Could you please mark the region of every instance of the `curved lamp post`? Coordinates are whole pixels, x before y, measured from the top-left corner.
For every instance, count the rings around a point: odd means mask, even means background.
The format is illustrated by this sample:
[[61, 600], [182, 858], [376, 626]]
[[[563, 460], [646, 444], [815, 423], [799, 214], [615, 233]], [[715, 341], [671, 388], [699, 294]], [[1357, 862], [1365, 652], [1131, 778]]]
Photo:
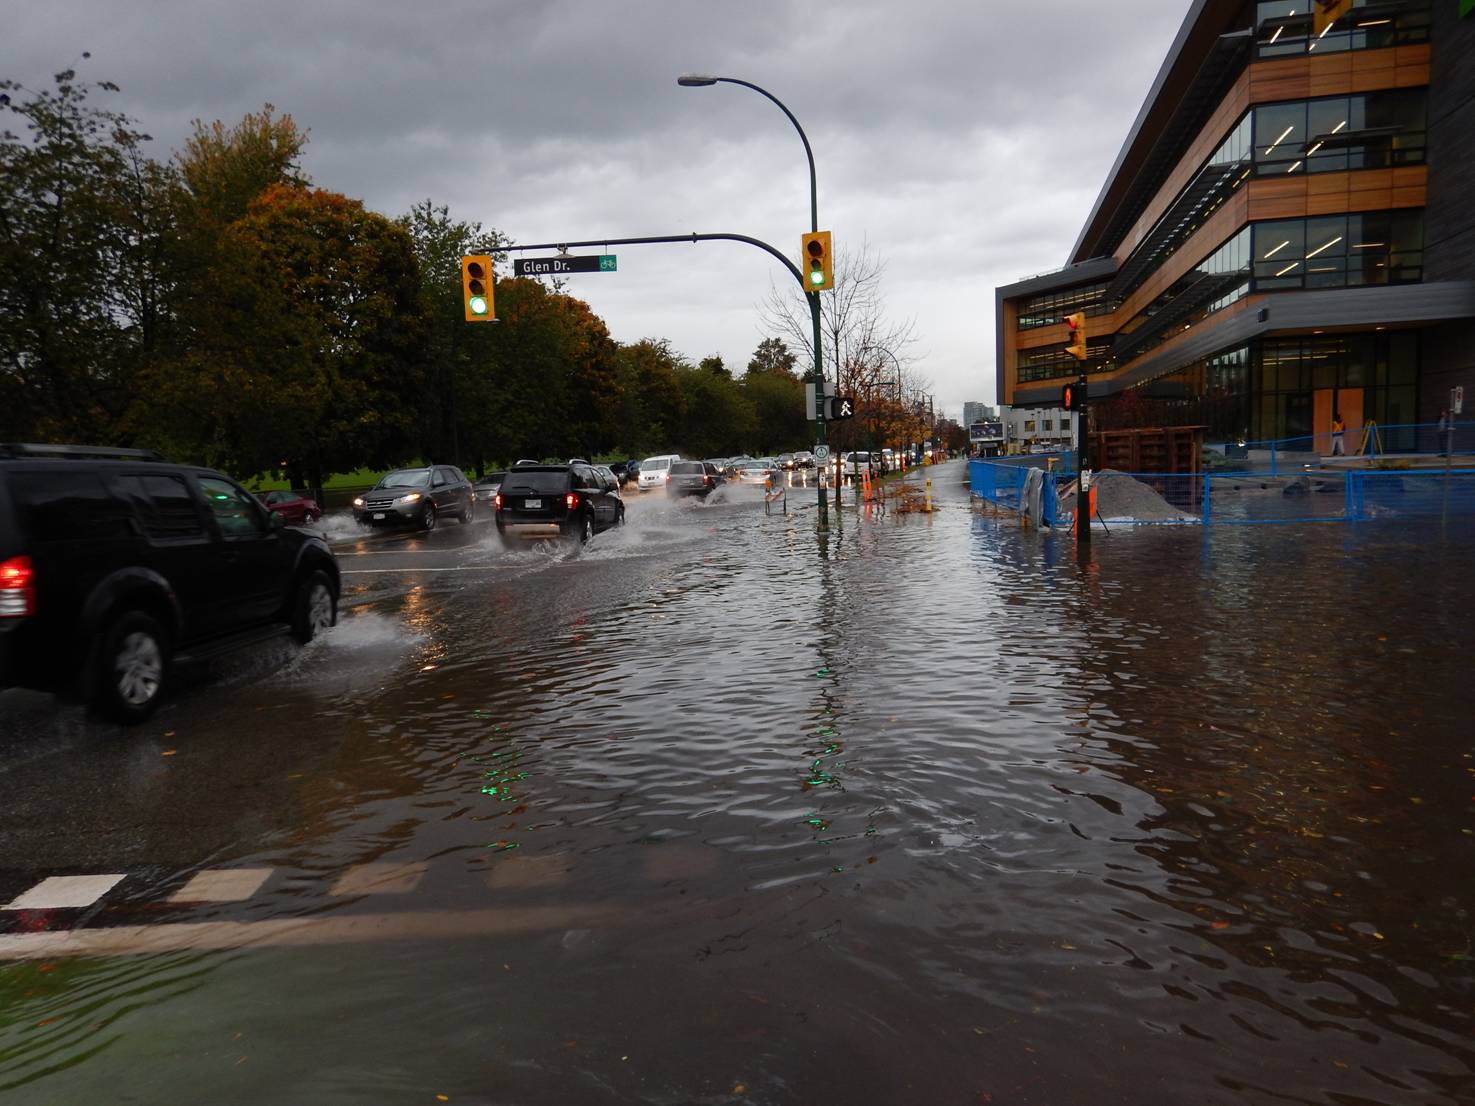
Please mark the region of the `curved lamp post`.
[[[811, 230], [817, 232], [819, 228], [817, 213], [817, 181], [814, 158], [808, 138], [795, 116], [779, 99], [762, 87], [742, 79], [701, 74], [683, 74], [676, 79], [679, 86], [686, 87], [706, 87], [723, 82], [741, 86], [757, 92], [779, 107], [795, 128], [803, 144], [809, 167], [811, 211]], [[810, 309], [813, 331], [814, 373], [819, 393], [823, 392], [824, 378], [821, 343], [822, 339], [821, 312], [818, 292], [805, 291]], [[817, 436], [820, 443], [826, 442], [826, 426], [824, 404], [820, 403], [816, 412]], [[825, 485], [821, 482], [818, 489], [818, 506], [822, 523], [827, 517], [827, 495]]]

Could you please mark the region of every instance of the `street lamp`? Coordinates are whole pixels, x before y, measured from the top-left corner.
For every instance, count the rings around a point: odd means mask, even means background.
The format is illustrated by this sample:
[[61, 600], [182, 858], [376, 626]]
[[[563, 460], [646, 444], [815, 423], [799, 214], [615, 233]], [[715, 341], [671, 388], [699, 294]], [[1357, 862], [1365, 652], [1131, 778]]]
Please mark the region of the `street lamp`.
[[[808, 138], [798, 120], [783, 102], [762, 87], [740, 79], [702, 74], [683, 74], [676, 79], [680, 87], [706, 87], [723, 82], [741, 86], [757, 92], [779, 107], [797, 131], [804, 148], [809, 168], [811, 211], [811, 232], [819, 232], [817, 212], [817, 181], [814, 158]], [[813, 333], [814, 373], [818, 393], [823, 394], [824, 376], [821, 345], [822, 333], [820, 301], [817, 292], [805, 291], [811, 314]], [[820, 443], [826, 442], [825, 404], [819, 402], [816, 414], [817, 436]], [[818, 504], [821, 521], [827, 520], [827, 492], [822, 482], [818, 488]]]

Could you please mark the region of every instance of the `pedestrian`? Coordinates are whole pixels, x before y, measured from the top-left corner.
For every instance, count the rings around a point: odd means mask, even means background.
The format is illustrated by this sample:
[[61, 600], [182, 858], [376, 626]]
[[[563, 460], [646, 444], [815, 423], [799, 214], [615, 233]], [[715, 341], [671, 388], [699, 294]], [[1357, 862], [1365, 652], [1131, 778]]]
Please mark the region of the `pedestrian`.
[[1344, 445], [1344, 437], [1345, 425], [1339, 414], [1333, 417], [1332, 428], [1332, 456], [1345, 456]]

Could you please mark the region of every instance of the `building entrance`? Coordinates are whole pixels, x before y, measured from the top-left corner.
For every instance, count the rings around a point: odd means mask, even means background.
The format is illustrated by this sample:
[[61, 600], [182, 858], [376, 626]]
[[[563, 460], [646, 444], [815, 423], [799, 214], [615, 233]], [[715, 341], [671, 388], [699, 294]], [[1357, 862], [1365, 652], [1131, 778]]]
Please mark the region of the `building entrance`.
[[1345, 425], [1343, 440], [1344, 453], [1350, 454], [1354, 452], [1362, 433], [1364, 388], [1323, 388], [1314, 391], [1314, 450], [1323, 456], [1331, 454], [1333, 447], [1331, 434], [1333, 418], [1339, 413]]

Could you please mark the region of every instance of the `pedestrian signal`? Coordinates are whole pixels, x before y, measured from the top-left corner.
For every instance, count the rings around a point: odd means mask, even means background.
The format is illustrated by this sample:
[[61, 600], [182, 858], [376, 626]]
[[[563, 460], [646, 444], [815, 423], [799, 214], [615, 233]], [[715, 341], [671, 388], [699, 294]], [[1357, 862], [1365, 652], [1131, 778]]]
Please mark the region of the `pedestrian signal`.
[[838, 421], [855, 417], [856, 407], [853, 397], [837, 396], [828, 397], [827, 421]]
[[1083, 387], [1078, 384], [1067, 384], [1062, 387], [1061, 400], [1060, 406], [1064, 409], [1070, 411], [1080, 410], [1084, 404], [1085, 393]]
[[461, 257], [461, 273], [463, 288], [463, 303], [465, 322], [495, 321], [493, 293], [493, 274], [491, 257], [486, 255], [469, 255]]
[[1083, 361], [1087, 358], [1087, 351], [1085, 329], [1085, 313], [1074, 313], [1063, 320], [1070, 329], [1069, 341], [1066, 347], [1066, 352], [1077, 359]]
[[802, 238], [803, 270], [805, 277], [805, 291], [814, 292], [830, 289], [833, 285], [833, 269], [831, 251], [831, 232], [825, 231], [804, 234]]

